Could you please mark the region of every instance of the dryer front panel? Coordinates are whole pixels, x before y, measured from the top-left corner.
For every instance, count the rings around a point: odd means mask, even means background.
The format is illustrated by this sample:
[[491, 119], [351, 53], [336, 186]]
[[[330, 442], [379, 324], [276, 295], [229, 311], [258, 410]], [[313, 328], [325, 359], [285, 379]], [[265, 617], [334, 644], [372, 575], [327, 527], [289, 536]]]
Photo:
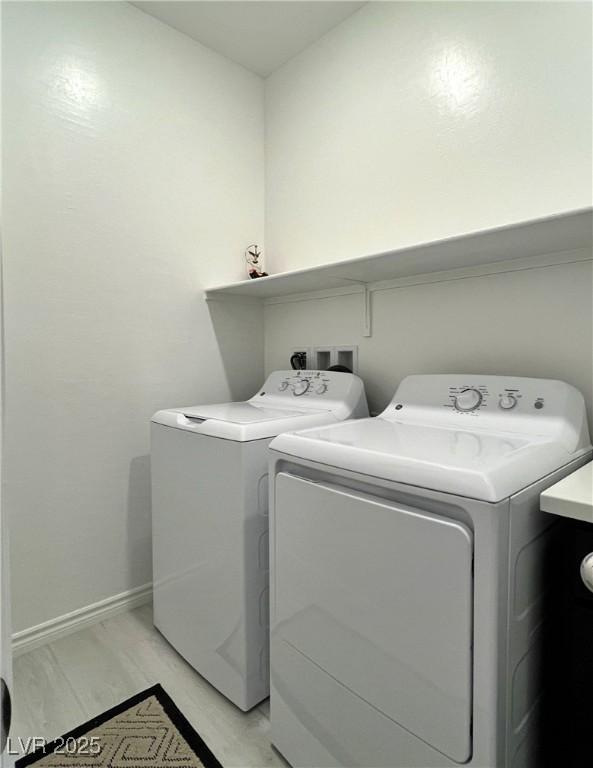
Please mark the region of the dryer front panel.
[[[361, 493], [280, 473], [275, 484], [273, 635], [294, 648], [352, 692], [447, 757], [461, 763], [471, 758], [472, 666], [473, 539], [471, 531], [460, 522]], [[272, 674], [283, 675], [280, 668]]]

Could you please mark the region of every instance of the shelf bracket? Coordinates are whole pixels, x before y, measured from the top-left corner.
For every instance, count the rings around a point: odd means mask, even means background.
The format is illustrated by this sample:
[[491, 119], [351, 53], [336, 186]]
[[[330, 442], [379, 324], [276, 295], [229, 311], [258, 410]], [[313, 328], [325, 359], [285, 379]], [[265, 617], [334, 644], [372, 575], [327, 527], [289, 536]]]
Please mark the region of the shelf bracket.
[[363, 308], [363, 329], [362, 333], [363, 337], [372, 337], [372, 291], [369, 283], [341, 276], [338, 276], [340, 280], [360, 286], [362, 290]]
[[372, 293], [368, 284], [364, 283], [363, 286], [364, 315], [363, 337], [372, 337]]

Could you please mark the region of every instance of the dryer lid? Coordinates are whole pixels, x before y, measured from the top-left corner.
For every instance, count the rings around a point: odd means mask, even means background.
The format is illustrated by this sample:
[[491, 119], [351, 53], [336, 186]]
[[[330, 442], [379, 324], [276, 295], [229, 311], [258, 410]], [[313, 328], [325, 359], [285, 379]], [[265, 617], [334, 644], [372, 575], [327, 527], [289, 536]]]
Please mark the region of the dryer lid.
[[[463, 523], [384, 499], [280, 472], [275, 482], [274, 543], [272, 638], [276, 648], [280, 639], [315, 664], [320, 675], [329, 674], [347, 690], [454, 761], [463, 764], [471, 757], [472, 674], [473, 532]], [[283, 665], [273, 665], [275, 682], [283, 679]], [[284, 678], [284, 686], [294, 693], [291, 678]], [[445, 757], [440, 764], [452, 765]]]
[[554, 444], [543, 440], [533, 441], [507, 434], [491, 434], [391, 422], [379, 417], [280, 435], [271, 443], [272, 449], [320, 463], [379, 478], [467, 497], [493, 502], [507, 497], [568, 462], [572, 458]]

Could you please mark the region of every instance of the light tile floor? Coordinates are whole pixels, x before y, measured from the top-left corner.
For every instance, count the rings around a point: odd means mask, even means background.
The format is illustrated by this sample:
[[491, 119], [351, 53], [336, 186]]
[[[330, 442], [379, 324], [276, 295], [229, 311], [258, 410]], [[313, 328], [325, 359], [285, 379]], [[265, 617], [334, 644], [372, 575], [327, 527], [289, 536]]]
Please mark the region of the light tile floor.
[[287, 765], [271, 746], [268, 700], [246, 714], [241, 712], [192, 669], [153, 627], [151, 606], [144, 606], [130, 612], [124, 613], [17, 657], [14, 662], [14, 717], [10, 735], [15, 745], [17, 737], [41, 736], [48, 739], [55, 738], [153, 684], [160, 683], [226, 768], [258, 768]]

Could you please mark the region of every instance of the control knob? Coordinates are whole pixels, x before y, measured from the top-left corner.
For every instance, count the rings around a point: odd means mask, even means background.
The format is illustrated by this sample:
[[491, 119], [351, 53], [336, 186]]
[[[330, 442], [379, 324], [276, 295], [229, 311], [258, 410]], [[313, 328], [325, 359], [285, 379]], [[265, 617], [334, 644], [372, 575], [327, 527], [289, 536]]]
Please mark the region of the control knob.
[[582, 580], [585, 586], [593, 593], [593, 552], [587, 555], [583, 560], [580, 567], [580, 571]]
[[479, 407], [482, 402], [482, 395], [476, 388], [468, 388], [463, 390], [456, 396], [454, 401], [455, 407], [458, 410], [466, 412], [472, 411]]
[[510, 410], [514, 408], [517, 404], [517, 398], [511, 394], [502, 395], [499, 400], [499, 407], [504, 410]]
[[279, 392], [280, 391], [285, 391], [288, 387], [288, 382], [286, 381], [282, 381], [278, 387]]
[[319, 395], [320, 395], [324, 394], [327, 390], [327, 384], [323, 382], [320, 382], [315, 388], [315, 393]]
[[310, 385], [310, 381], [307, 379], [300, 379], [294, 384], [293, 388], [293, 392], [294, 396], [300, 396], [305, 394], [309, 389]]

